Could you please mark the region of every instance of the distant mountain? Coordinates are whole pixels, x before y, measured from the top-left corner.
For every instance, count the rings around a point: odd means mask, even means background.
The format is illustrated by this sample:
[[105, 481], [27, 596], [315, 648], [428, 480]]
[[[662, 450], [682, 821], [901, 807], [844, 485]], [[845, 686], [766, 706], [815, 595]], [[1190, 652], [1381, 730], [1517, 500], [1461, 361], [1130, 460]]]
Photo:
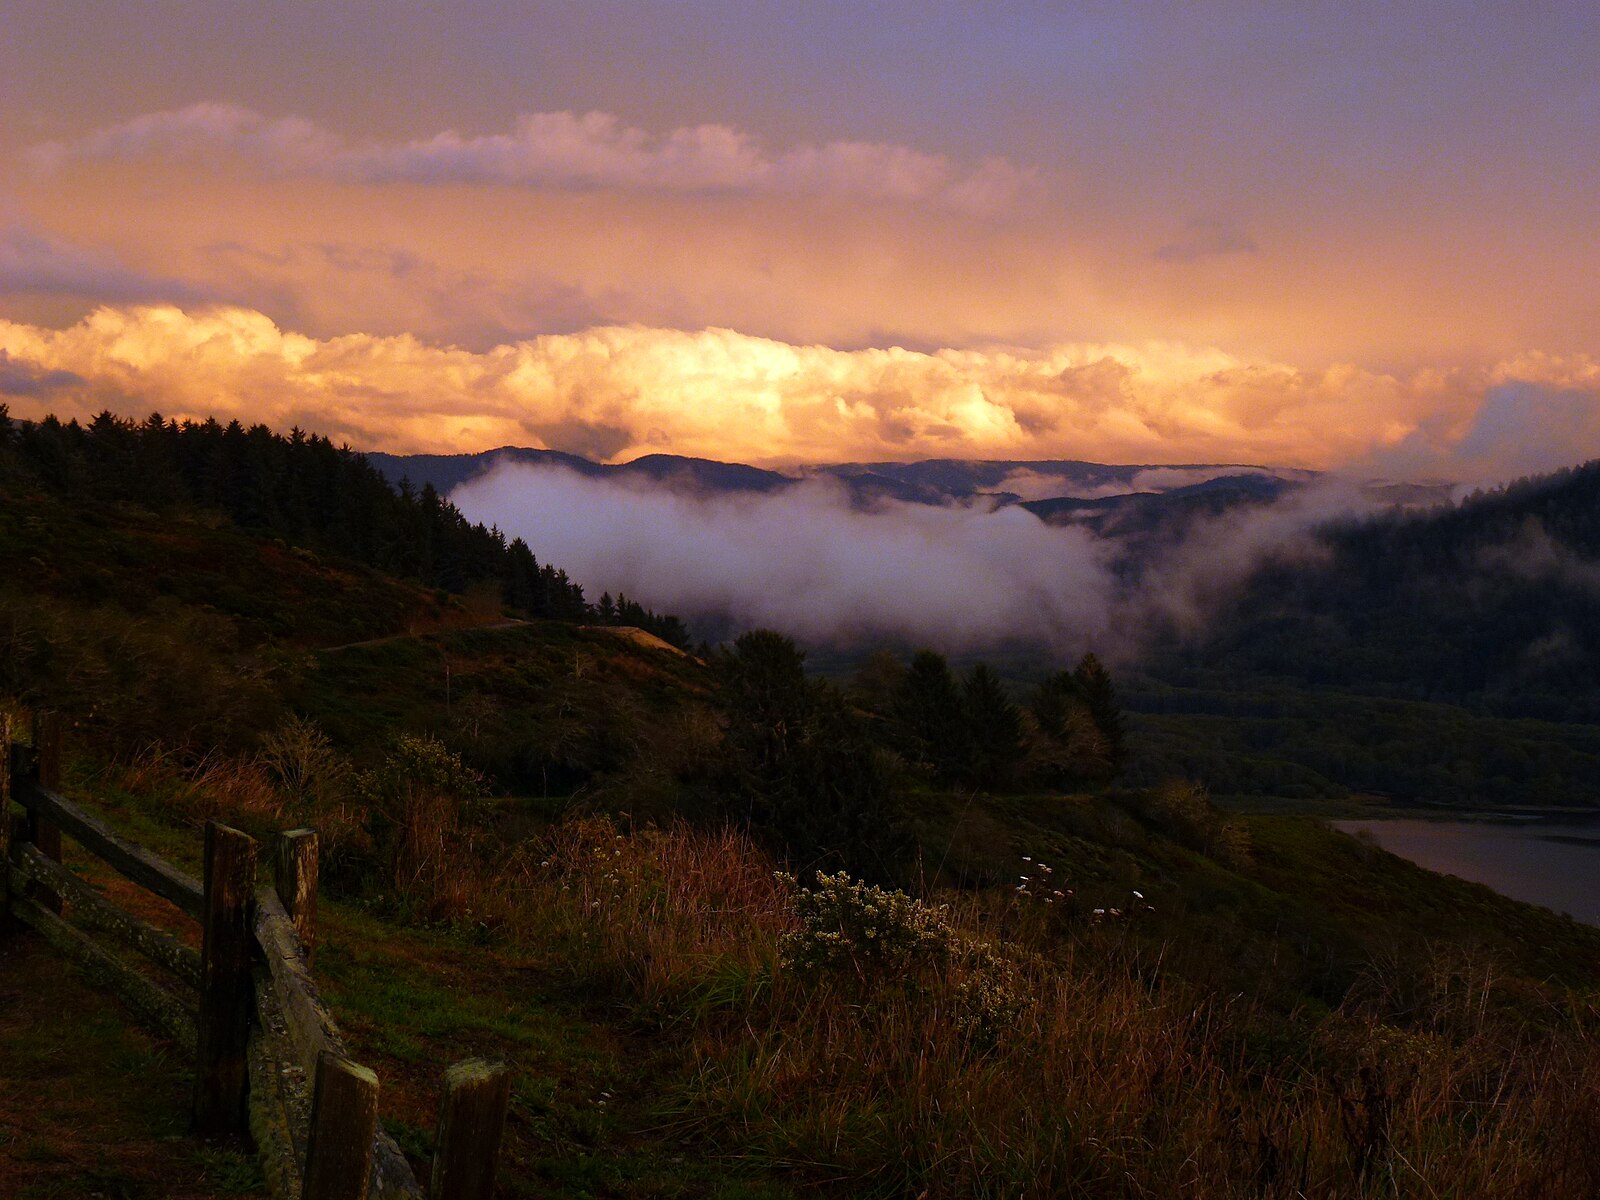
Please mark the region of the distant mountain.
[[367, 452], [368, 462], [395, 485], [406, 479], [417, 489], [429, 482], [443, 495], [505, 463], [540, 466], [561, 466], [587, 477], [605, 478], [632, 477], [661, 481], [681, 480], [687, 486], [706, 492], [769, 492], [789, 486], [796, 480], [779, 473], [741, 464], [662, 454], [645, 456], [622, 465], [600, 464], [579, 456], [557, 451], [518, 447], [504, 447], [482, 453], [449, 455], [394, 455], [378, 452]]
[[678, 482], [707, 492], [773, 492], [792, 485], [794, 481], [791, 477], [772, 471], [741, 464], [656, 453], [616, 466], [602, 466], [597, 469], [599, 474], [626, 477], [644, 477], [660, 482]]
[[442, 495], [502, 464], [557, 465], [594, 478], [639, 478], [676, 483], [702, 493], [771, 493], [809, 478], [824, 477], [841, 481], [858, 505], [868, 506], [885, 500], [936, 505], [985, 498], [997, 504], [1023, 503], [1046, 518], [1105, 498], [1178, 493], [1204, 495], [1212, 509], [1237, 501], [1276, 495], [1284, 487], [1315, 478], [1314, 472], [1249, 465], [1207, 464], [1101, 464], [1075, 460], [928, 460], [906, 463], [883, 462], [822, 464], [786, 473], [734, 463], [671, 455], [648, 455], [624, 464], [606, 465], [563, 452], [508, 446], [472, 455], [395, 455], [369, 452], [368, 461], [394, 483], [407, 478], [416, 488], [430, 482]]
[[366, 460], [391, 483], [397, 485], [405, 480], [418, 489], [431, 483], [440, 494], [447, 495], [457, 487], [478, 477], [504, 462], [513, 462], [534, 465], [560, 465], [586, 475], [596, 474], [602, 469], [586, 458], [557, 451], [515, 447], [505, 447], [481, 453], [438, 455], [432, 454], [396, 455], [380, 452], [365, 452]]
[[1223, 476], [1161, 492], [1141, 492], [1087, 499], [1064, 497], [1021, 503], [1049, 524], [1080, 524], [1103, 536], [1171, 535], [1181, 533], [1183, 527], [1196, 518], [1216, 516], [1241, 506], [1270, 504], [1303, 484], [1264, 473]]
[[851, 481], [863, 479], [883, 480], [922, 495], [938, 497], [938, 502], [991, 494], [1026, 501], [1065, 497], [1094, 497], [1143, 491], [1160, 492], [1222, 476], [1252, 475], [1303, 482], [1315, 477], [1315, 472], [1247, 464], [1107, 464], [1076, 460], [978, 460], [934, 459], [906, 463], [884, 462], [828, 464], [809, 469]]

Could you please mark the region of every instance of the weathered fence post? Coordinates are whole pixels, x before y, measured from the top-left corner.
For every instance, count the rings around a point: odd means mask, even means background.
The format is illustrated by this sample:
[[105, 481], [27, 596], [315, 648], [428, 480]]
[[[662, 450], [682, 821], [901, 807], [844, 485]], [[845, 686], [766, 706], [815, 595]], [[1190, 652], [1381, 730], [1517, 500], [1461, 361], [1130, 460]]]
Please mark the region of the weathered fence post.
[[[61, 713], [45, 710], [33, 710], [32, 721], [35, 778], [41, 787], [58, 792], [61, 785], [62, 738]], [[52, 823], [30, 812], [27, 821], [26, 840], [32, 842], [44, 856], [58, 863], [62, 860], [61, 834], [59, 828]], [[62, 911], [62, 901], [58, 895], [41, 885], [36, 884], [29, 887], [29, 897], [57, 914]]]
[[366, 1200], [371, 1172], [377, 1121], [378, 1079], [373, 1071], [324, 1049], [317, 1062], [302, 1195], [304, 1200]]
[[279, 833], [275, 846], [274, 865], [275, 888], [286, 913], [294, 924], [309, 964], [312, 958], [316, 941], [319, 839], [316, 831], [307, 827]]
[[510, 1096], [512, 1076], [504, 1063], [473, 1059], [456, 1063], [447, 1070], [441, 1103], [431, 1181], [430, 1200], [490, 1200]]
[[247, 1126], [247, 1045], [253, 1005], [253, 984], [251, 975], [252, 913], [257, 847], [253, 839], [236, 829], [213, 822], [206, 823], [204, 882], [205, 899], [200, 1016], [198, 1028], [197, 1073], [193, 1115], [196, 1132], [206, 1138], [245, 1133]]

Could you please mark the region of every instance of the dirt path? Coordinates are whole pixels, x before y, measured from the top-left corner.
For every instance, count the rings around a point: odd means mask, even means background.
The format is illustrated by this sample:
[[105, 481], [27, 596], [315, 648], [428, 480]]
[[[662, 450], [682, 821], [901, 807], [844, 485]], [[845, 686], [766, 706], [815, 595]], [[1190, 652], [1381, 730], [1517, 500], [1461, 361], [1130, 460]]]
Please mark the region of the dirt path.
[[0, 939], [0, 1196], [12, 1200], [91, 1200], [195, 1200], [223, 1196], [264, 1196], [252, 1157], [235, 1149], [210, 1149], [186, 1135], [192, 1076], [188, 1062], [170, 1045], [141, 1032], [115, 1000], [85, 983], [74, 970], [31, 933], [16, 931]]
[[414, 634], [398, 634], [335, 646], [318, 648], [317, 653], [330, 653], [449, 633], [468, 631], [501, 630], [520, 627], [531, 623], [520, 619], [511, 619], [488, 624], [436, 629]]

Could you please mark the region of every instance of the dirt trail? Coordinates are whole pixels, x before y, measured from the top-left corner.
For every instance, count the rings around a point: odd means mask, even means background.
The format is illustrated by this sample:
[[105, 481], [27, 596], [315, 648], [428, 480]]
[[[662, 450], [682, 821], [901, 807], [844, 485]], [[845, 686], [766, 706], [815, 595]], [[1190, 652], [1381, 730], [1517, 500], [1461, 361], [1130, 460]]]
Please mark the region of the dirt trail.
[[392, 635], [329, 647], [318, 648], [317, 653], [330, 653], [449, 633], [468, 631], [501, 630], [520, 627], [531, 623], [520, 619], [509, 619], [488, 624], [435, 629], [419, 633], [409, 633]]

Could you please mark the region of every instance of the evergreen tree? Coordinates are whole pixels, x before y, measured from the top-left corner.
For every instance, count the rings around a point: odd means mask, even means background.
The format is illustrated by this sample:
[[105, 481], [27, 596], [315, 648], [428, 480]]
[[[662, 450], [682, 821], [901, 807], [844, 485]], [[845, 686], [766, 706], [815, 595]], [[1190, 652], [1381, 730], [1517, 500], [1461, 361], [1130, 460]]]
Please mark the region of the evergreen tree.
[[1071, 671], [1058, 670], [1045, 677], [1038, 685], [1029, 703], [1041, 733], [1048, 738], [1059, 740], [1065, 737], [1071, 712], [1075, 706], [1082, 704], [1076, 677]]
[[1001, 786], [1013, 773], [1022, 755], [1022, 718], [1019, 710], [1006, 694], [998, 676], [986, 663], [979, 663], [969, 673], [962, 687], [962, 708], [965, 718], [968, 755], [964, 773], [973, 784], [992, 789]]
[[915, 653], [896, 690], [894, 716], [899, 732], [899, 746], [908, 759], [931, 770], [935, 777], [948, 780], [962, 771], [966, 747], [966, 728], [960, 690], [944, 656], [927, 649]]
[[731, 715], [729, 731], [739, 758], [750, 766], [762, 786], [774, 784], [793, 757], [809, 708], [810, 695], [804, 670], [804, 654], [791, 639], [769, 629], [743, 633], [716, 662], [722, 679], [724, 699]]
[[[281, 437], [263, 425], [166, 420], [156, 413], [137, 423], [101, 411], [87, 427], [50, 417], [17, 423], [0, 407], [0, 451], [8, 484], [42, 489], [70, 500], [106, 505], [125, 503], [161, 510], [195, 506], [224, 513], [241, 527], [355, 560], [437, 589], [460, 593], [482, 582], [497, 585], [507, 606], [530, 616], [573, 621], [593, 619], [581, 587], [552, 565], [540, 564], [520, 538], [509, 543], [500, 531], [470, 522], [429, 484], [419, 490], [404, 480], [395, 488], [362, 456], [297, 428]], [[627, 620], [682, 648], [689, 644], [688, 632], [676, 617], [659, 615], [629, 600]]]
[[790, 639], [768, 629], [743, 634], [716, 659], [728, 720], [723, 749], [730, 778], [724, 792], [737, 806], [734, 811], [758, 835], [799, 866], [845, 867], [858, 875], [887, 879], [905, 846], [890, 772], [863, 719], [834, 687], [805, 678], [803, 654]]
[[1113, 772], [1119, 770], [1127, 760], [1125, 722], [1109, 673], [1094, 654], [1086, 653], [1072, 675], [1078, 692], [1094, 725], [1106, 742], [1106, 757]]

